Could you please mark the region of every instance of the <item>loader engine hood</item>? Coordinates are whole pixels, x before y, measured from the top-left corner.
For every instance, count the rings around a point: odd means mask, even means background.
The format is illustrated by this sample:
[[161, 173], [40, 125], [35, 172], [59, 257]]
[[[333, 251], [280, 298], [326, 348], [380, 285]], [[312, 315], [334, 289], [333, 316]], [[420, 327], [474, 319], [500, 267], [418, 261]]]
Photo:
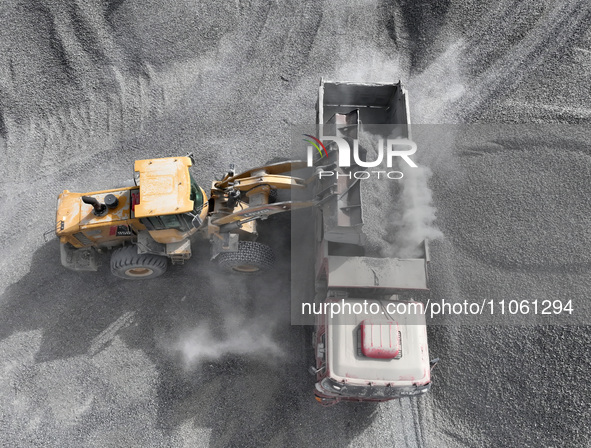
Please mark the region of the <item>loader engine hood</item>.
[[59, 236], [76, 232], [80, 229], [81, 209], [81, 205], [80, 194], [64, 190], [58, 197], [56, 220], [57, 225], [56, 234]]
[[[117, 232], [117, 225], [127, 226], [127, 222], [131, 217], [132, 209], [130, 200], [132, 192], [138, 190], [134, 188], [125, 188], [85, 193], [85, 194], [72, 192], [65, 190], [59, 195], [56, 216], [56, 235], [61, 238], [70, 236], [82, 231], [91, 233], [99, 240], [99, 234]], [[85, 197], [97, 202], [105, 207], [104, 213], [98, 215], [93, 212], [93, 205], [84, 202]], [[77, 236], [78, 241], [70, 239], [68, 241], [76, 247], [91, 245], [92, 241], [81, 235]]]
[[[77, 232], [84, 227], [103, 224], [110, 222], [126, 220], [130, 218], [130, 188], [125, 188], [120, 190], [116, 189], [86, 193], [85, 194], [72, 192], [65, 190], [58, 196], [58, 200], [56, 218], [57, 225], [56, 234], [60, 236]], [[105, 210], [103, 214], [97, 216], [93, 212], [93, 206], [84, 202], [84, 197], [90, 198], [105, 206]], [[114, 199], [113, 206], [108, 207], [104, 204], [110, 199]]]

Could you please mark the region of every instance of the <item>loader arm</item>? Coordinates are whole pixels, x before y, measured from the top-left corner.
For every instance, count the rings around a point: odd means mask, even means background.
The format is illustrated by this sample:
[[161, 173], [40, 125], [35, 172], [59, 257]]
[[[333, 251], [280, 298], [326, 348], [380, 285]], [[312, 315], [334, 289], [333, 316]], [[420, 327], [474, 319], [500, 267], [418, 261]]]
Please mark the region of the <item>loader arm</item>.
[[296, 209], [310, 207], [316, 205], [319, 201], [289, 201], [285, 202], [282, 202], [270, 204], [263, 204], [259, 206], [249, 207], [231, 214], [219, 218], [212, 221], [211, 224], [215, 226], [219, 226], [221, 231], [224, 230], [222, 226], [233, 224], [231, 228], [236, 228], [247, 222], [259, 219], [264, 219], [269, 216], [275, 214], [290, 211]]
[[[292, 171], [307, 168], [307, 162], [297, 160], [281, 162], [251, 169], [236, 175], [229, 173], [220, 181], [213, 182], [212, 197], [223, 199], [216, 213], [212, 214], [210, 225], [218, 232], [228, 232], [240, 228], [245, 224], [258, 219], [265, 219], [271, 215], [288, 211], [299, 208], [309, 207], [316, 204], [316, 201], [285, 201], [273, 203], [269, 200], [269, 195], [272, 189], [277, 190], [306, 189], [308, 183], [305, 179], [285, 174]], [[247, 205], [240, 201], [232, 202], [225, 197], [235, 196], [238, 192], [247, 199]]]
[[284, 173], [308, 167], [306, 161], [286, 161], [251, 169], [237, 175], [224, 177], [221, 181], [215, 183], [213, 187], [223, 190], [232, 187], [241, 191], [245, 191], [251, 188], [255, 188], [260, 185], [268, 185], [280, 189], [301, 188], [305, 188], [305, 181], [297, 177], [282, 175]]

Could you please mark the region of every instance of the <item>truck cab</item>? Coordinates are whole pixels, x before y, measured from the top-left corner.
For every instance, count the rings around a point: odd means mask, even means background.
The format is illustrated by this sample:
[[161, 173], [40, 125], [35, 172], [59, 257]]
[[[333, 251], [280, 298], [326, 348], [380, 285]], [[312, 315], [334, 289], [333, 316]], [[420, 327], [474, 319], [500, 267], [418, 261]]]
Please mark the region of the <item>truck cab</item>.
[[388, 305], [405, 313], [386, 316], [365, 312], [356, 313], [352, 316], [345, 314], [323, 315], [314, 334], [316, 369], [315, 398], [323, 405], [334, 404], [340, 401], [384, 401], [401, 397], [419, 395], [427, 392], [430, 388], [430, 365], [425, 320], [422, 303], [393, 300], [383, 300], [352, 298], [342, 299], [341, 305], [349, 305], [353, 308], [378, 307], [385, 312]]

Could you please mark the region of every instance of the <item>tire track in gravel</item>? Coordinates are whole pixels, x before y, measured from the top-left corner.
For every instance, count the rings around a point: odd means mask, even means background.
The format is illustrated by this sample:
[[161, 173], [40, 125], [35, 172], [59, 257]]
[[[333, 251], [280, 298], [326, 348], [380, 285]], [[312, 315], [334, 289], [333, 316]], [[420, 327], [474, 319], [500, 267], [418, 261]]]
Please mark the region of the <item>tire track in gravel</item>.
[[[430, 331], [431, 349], [441, 350], [442, 364], [433, 374], [440, 376], [442, 384], [431, 392], [438, 406], [448, 408], [445, 418], [452, 418], [455, 424], [437, 422], [442, 431], [450, 436], [458, 446], [475, 446], [474, 434], [482, 433], [476, 438], [482, 446], [538, 446], [542, 437], [549, 441], [555, 435], [548, 425], [543, 436], [543, 423], [556, 420], [551, 411], [546, 412], [529, 397], [513, 390], [509, 393], [498, 392], [508, 385], [526, 388], [533, 382], [529, 378], [525, 385], [514, 379], [508, 371], [530, 363], [544, 369], [544, 363], [538, 364], [536, 356], [519, 350], [518, 354], [505, 352], [506, 341], [527, 332], [517, 329], [507, 329], [499, 340], [487, 340], [487, 330], [467, 329], [455, 326], [437, 327]], [[465, 89], [457, 100], [447, 102], [441, 108], [445, 121], [476, 121], [498, 102], [503, 102], [510, 93], [530, 77], [535, 77], [541, 65], [549, 61], [573, 39], [577, 38], [589, 17], [589, 4], [578, 1], [552, 3], [524, 36], [516, 36], [516, 43], [507, 46], [506, 37], [515, 31], [521, 5], [512, 1], [505, 1], [485, 15], [474, 28], [476, 33], [468, 36], [456, 50], [458, 63], [461, 73], [475, 71], [474, 78], [465, 82]], [[463, 258], [460, 254], [454, 256], [454, 249], [463, 252], [463, 241], [449, 240], [449, 235], [441, 250], [434, 248], [431, 272], [436, 271], [433, 278], [447, 282], [452, 281], [464, 286], [470, 271], [467, 267], [459, 270], [457, 260]], [[447, 284], [436, 284], [431, 293], [436, 296], [441, 288], [444, 296], [460, 301], [465, 298], [460, 294], [446, 295]], [[500, 352], [505, 358], [501, 368], [492, 365], [490, 352]], [[467, 378], [477, 386], [481, 380], [490, 384], [479, 391], [470, 389], [466, 392]], [[542, 394], [552, 395], [554, 386], [538, 387], [549, 382], [534, 381]], [[479, 273], [476, 268], [472, 274], [477, 292], [484, 293], [481, 279], [475, 280]], [[546, 112], [546, 119], [555, 121], [557, 109]], [[445, 266], [438, 266], [445, 253], [451, 262]], [[507, 277], [493, 275], [493, 280], [507, 282]], [[510, 442], [502, 428], [516, 428], [510, 432]], [[569, 120], [576, 121], [576, 111], [571, 110]], [[574, 440], [566, 438], [562, 442], [574, 445]], [[499, 120], [505, 117], [492, 113], [493, 119]], [[571, 430], [566, 437], [574, 437], [577, 431]], [[515, 101], [511, 101], [508, 109], [515, 109]], [[482, 249], [475, 255], [480, 260], [483, 255]], [[521, 341], [518, 345], [521, 349], [529, 347]], [[506, 399], [517, 400], [514, 404], [507, 403]], [[510, 110], [510, 116], [522, 116]], [[566, 340], [559, 343], [564, 347], [569, 344]], [[477, 372], [483, 371], [483, 378], [478, 378]], [[479, 405], [484, 399], [491, 405]], [[453, 213], [448, 204], [443, 209]], [[494, 292], [494, 281], [488, 285]], [[450, 221], [463, 223], [450, 216]], [[538, 282], [542, 285], [546, 279], [540, 278]], [[542, 372], [541, 378], [549, 376]], [[438, 65], [445, 66], [445, 60]]]
[[[557, 2], [552, 5], [526, 34], [512, 46], [501, 45], [507, 33], [511, 33], [518, 16], [515, 12], [520, 2], [506, 1], [498, 5], [497, 10], [488, 15], [486, 19], [481, 21], [482, 27], [478, 27], [478, 36], [473, 36], [468, 42], [462, 58], [472, 68], [477, 68], [481, 61], [489, 59], [493, 48], [497, 46], [507, 49], [483, 73], [479, 74], [476, 80], [469, 82], [460, 100], [449, 106], [455, 111], [449, 115], [459, 121], [472, 121], [484, 113], [483, 108], [488, 104], [494, 102], [493, 98], [505, 98], [510, 92], [531, 75], [546, 61], [559, 53], [569, 41], [582, 32], [591, 14], [591, 4], [584, 0], [572, 0], [565, 2]], [[501, 30], [496, 30], [498, 20], [488, 20], [496, 15], [500, 11], [500, 18], [506, 20]], [[490, 42], [480, 43], [480, 36], [498, 36], [497, 40], [491, 37]]]
[[[548, 88], [535, 83], [544, 76], [545, 64], [557, 65], [564, 52], [584, 38], [591, 15], [591, 5], [583, 0], [570, 0], [566, 2], [524, 2], [512, 0], [506, 0], [485, 5], [452, 3], [449, 12], [458, 16], [469, 11], [469, 20], [458, 22], [453, 20], [445, 21], [440, 26], [440, 17], [421, 10], [418, 14], [412, 7], [403, 6], [409, 27], [423, 29], [428, 26], [429, 32], [437, 37], [438, 41], [415, 29], [411, 37], [420, 41], [414, 47], [422, 57], [427, 54], [431, 60], [413, 60], [412, 77], [408, 86], [413, 95], [411, 105], [414, 122], [435, 123], [471, 122], [480, 120], [530, 122], [536, 111], [529, 111], [526, 117], [514, 107], [516, 101], [509, 99], [512, 93], [526, 91], [525, 83], [530, 79], [534, 82], [534, 89]], [[560, 120], [572, 122], [589, 119], [585, 109], [578, 118], [574, 108], [560, 114]], [[425, 44], [430, 38], [436, 50], [430, 50]], [[547, 112], [543, 115], [551, 121], [557, 121]], [[427, 10], [440, 6], [427, 3]], [[578, 67], [574, 61], [567, 61], [573, 68]], [[569, 86], [560, 84], [563, 91]], [[507, 101], [514, 101], [508, 108]], [[476, 7], [479, 14], [473, 14]], [[563, 71], [565, 77], [569, 71]]]

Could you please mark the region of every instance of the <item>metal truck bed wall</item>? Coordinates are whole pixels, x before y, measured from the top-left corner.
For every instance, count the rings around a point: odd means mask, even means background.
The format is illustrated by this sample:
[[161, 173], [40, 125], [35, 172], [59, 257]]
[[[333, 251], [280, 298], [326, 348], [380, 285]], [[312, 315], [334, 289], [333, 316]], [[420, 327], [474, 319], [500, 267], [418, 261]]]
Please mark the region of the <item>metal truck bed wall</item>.
[[[328, 155], [318, 160], [318, 164], [335, 166], [335, 175], [321, 177], [317, 184], [317, 190], [318, 198], [323, 200], [322, 210], [323, 216], [323, 227], [324, 239], [334, 242], [363, 245], [365, 241], [365, 236], [361, 230], [363, 223], [363, 212], [361, 204], [361, 190], [359, 180], [355, 178], [354, 173], [360, 170], [360, 166], [354, 165], [346, 171], [338, 166], [338, 152], [335, 145], [327, 142]], [[348, 116], [336, 114], [333, 121], [336, 126], [330, 133], [340, 137], [346, 137], [350, 141], [358, 138], [358, 119], [357, 112], [353, 111]], [[346, 123], [346, 126], [339, 126], [339, 123]]]
[[426, 264], [424, 259], [401, 259], [358, 257], [329, 256], [327, 260], [328, 268], [327, 286], [332, 289], [353, 288], [377, 288], [384, 289], [394, 292], [398, 290], [427, 290]]
[[317, 269], [316, 280], [325, 280], [327, 289], [346, 291], [354, 295], [356, 289], [380, 290], [380, 294], [395, 294], [405, 290], [428, 291], [428, 272], [427, 267], [429, 260], [428, 244], [426, 240], [421, 244], [424, 256], [420, 258], [405, 259], [389, 258], [378, 258], [363, 256], [363, 248], [361, 247], [355, 252], [351, 250], [353, 246], [336, 245], [324, 240], [319, 243], [316, 264]]
[[[356, 141], [361, 141], [360, 137], [366, 128], [378, 133], [383, 132], [382, 137], [409, 137], [409, 116], [406, 92], [399, 83], [391, 84], [332, 82], [321, 80], [317, 109], [320, 138], [331, 136], [346, 138], [352, 152]], [[351, 159], [352, 165], [348, 167], [338, 167], [338, 153], [336, 143], [325, 140], [328, 155], [316, 158], [315, 165], [324, 167], [333, 166], [334, 175], [322, 177], [316, 185], [316, 197], [322, 201], [322, 238], [328, 241], [348, 244], [363, 245], [366, 237], [362, 232], [363, 217], [360, 181], [355, 175], [358, 171], [366, 171]], [[360, 155], [363, 160], [365, 150], [360, 143]], [[384, 125], [379, 127], [372, 125]]]
[[358, 108], [360, 121], [365, 124], [394, 124], [405, 125], [409, 124], [409, 117], [406, 93], [400, 82], [396, 84], [334, 82], [322, 80], [319, 89], [318, 116], [318, 124], [328, 123], [335, 114], [346, 114]]
[[[328, 156], [316, 157], [315, 166], [332, 167], [325, 170], [334, 170], [334, 175], [321, 177], [316, 186], [317, 198], [322, 201], [317, 219], [318, 224], [317, 231], [319, 247], [317, 263], [317, 277], [326, 279], [328, 287], [338, 289], [365, 288], [377, 288], [394, 291], [403, 290], [427, 290], [427, 275], [428, 249], [425, 243], [424, 258], [412, 259], [383, 259], [364, 256], [364, 242], [361, 185], [362, 180], [355, 178], [354, 173], [365, 170], [356, 164], [351, 156], [352, 167], [339, 167], [337, 144], [325, 139]], [[391, 130], [397, 131], [401, 137], [408, 137], [409, 116], [406, 93], [400, 83], [392, 84], [331, 82], [322, 80], [319, 89], [318, 108], [319, 132], [321, 136], [334, 136], [346, 139], [353, 151], [353, 141], [358, 140], [367, 123], [393, 126], [367, 126], [373, 130], [382, 131], [392, 138]]]

